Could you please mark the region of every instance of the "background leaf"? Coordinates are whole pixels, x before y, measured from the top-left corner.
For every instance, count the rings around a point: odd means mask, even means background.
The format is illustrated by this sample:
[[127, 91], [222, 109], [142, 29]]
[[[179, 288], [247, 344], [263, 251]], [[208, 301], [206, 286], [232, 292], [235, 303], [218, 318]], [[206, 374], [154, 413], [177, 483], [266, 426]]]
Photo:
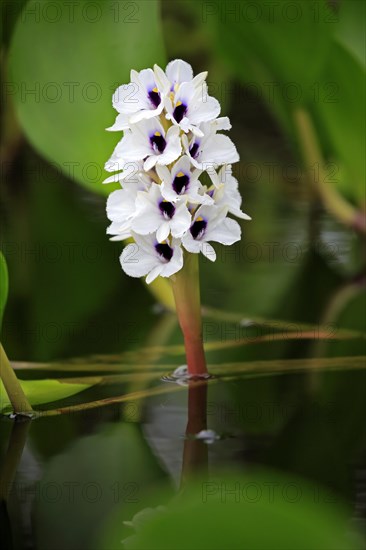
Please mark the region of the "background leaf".
[[[83, 0], [76, 3], [72, 13], [62, 0], [54, 1], [52, 13], [41, 9], [41, 4], [33, 0], [27, 3], [15, 29], [9, 53], [9, 80], [19, 119], [28, 138], [37, 150], [67, 174], [98, 193], [110, 193], [110, 187], [100, 185], [105, 176], [103, 168], [120, 136], [106, 132], [105, 128], [112, 124], [116, 114], [111, 105], [112, 94], [118, 85], [129, 82], [129, 73], [132, 68], [138, 70], [151, 66], [155, 63], [164, 64], [164, 52], [159, 19], [159, 2], [155, 0], [140, 0], [126, 4], [99, 1], [91, 3]], [[31, 16], [32, 11], [41, 13], [38, 18]]]
[[[329, 175], [328, 182], [335, 184], [339, 184], [345, 194], [351, 198], [361, 206], [365, 205], [365, 170], [364, 153], [366, 145], [364, 128], [365, 112], [365, 69], [358, 59], [344, 46], [338, 42], [334, 42], [320, 82], [320, 89], [328, 90], [321, 101], [315, 105], [315, 111], [319, 128], [322, 132], [333, 153], [327, 152], [331, 160], [337, 160], [336, 164], [333, 163], [333, 174]], [[343, 176], [341, 168], [345, 168]]]
[[[297, 477], [286, 478], [273, 471], [265, 470], [261, 472], [251, 472], [245, 476], [233, 473], [229, 475], [219, 474], [209, 480], [202, 480], [193, 487], [188, 486], [180, 497], [169, 503], [166, 510], [152, 516], [130, 533], [131, 538], [126, 543], [127, 549], [169, 549], [182, 550], [187, 548], [204, 549], [228, 549], [249, 548], [253, 550], [264, 550], [276, 548], [304, 550], [353, 549], [362, 548], [362, 540], [349, 534], [346, 516], [340, 507], [316, 501], [315, 496], [320, 489]], [[273, 488], [273, 493], [269, 494], [269, 486]]]

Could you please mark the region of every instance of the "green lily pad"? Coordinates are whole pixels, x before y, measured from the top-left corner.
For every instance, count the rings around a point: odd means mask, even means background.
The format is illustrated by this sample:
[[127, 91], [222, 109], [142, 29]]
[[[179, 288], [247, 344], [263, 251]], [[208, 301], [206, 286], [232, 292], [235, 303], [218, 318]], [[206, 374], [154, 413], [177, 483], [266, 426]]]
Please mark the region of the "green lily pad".
[[[74, 395], [82, 391], [91, 387], [92, 383], [71, 383], [59, 380], [44, 379], [46, 380], [20, 380], [20, 383], [23, 390], [31, 405], [34, 406], [61, 400]], [[0, 380], [0, 412], [5, 412], [11, 409], [11, 405], [2, 382]]]

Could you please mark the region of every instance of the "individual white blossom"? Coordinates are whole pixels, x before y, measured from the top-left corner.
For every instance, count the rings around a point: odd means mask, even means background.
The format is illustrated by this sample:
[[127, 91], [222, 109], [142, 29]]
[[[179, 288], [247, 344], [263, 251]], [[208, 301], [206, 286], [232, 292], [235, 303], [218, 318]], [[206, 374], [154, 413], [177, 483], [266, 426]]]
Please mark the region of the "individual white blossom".
[[141, 277], [146, 276], [146, 282], [151, 283], [157, 276], [168, 277], [180, 270], [183, 266], [183, 254], [179, 239], [174, 239], [168, 240], [160, 244], [154, 235], [147, 235], [144, 237], [132, 232], [133, 237], [135, 242], [127, 245], [123, 251], [120, 258], [122, 268], [130, 277]]
[[184, 247], [188, 252], [195, 253], [203, 252], [201, 253], [213, 262], [216, 258], [216, 254], [214, 249], [208, 241], [217, 242], [226, 245], [230, 245], [240, 240], [241, 236], [241, 228], [237, 222], [227, 217], [227, 206], [222, 207], [203, 205], [196, 212], [193, 217], [192, 223], [189, 229], [182, 238], [182, 243]]
[[215, 170], [209, 170], [208, 172], [215, 187], [210, 193], [210, 195], [213, 199], [215, 204], [219, 206], [228, 206], [228, 212], [239, 218], [247, 220], [251, 220], [251, 218], [241, 210], [242, 198], [239, 191], [239, 184], [236, 178], [232, 177], [232, 169], [231, 165], [223, 165], [217, 173]]
[[[226, 164], [231, 164], [239, 161], [239, 156], [234, 144], [229, 137], [223, 134], [217, 134], [218, 130], [227, 128], [226, 124], [217, 124], [215, 120], [210, 122], [203, 123], [199, 126], [203, 134], [203, 138], [193, 134], [190, 138], [185, 135], [182, 136], [183, 147], [186, 153], [195, 167], [203, 171], [217, 167]], [[227, 117], [223, 117], [223, 122], [229, 121]]]
[[113, 126], [109, 130], [116, 131], [129, 129], [130, 125], [144, 119], [152, 118], [160, 114], [164, 107], [164, 101], [165, 95], [169, 92], [169, 88], [165, 89], [157, 83], [153, 69], [146, 69], [139, 72], [132, 70], [130, 75], [131, 81], [129, 84], [120, 86], [113, 95], [112, 102], [113, 106], [119, 113]]
[[165, 166], [156, 165], [156, 170], [161, 182], [161, 193], [166, 200], [173, 202], [183, 199], [191, 203], [196, 204], [208, 203], [213, 204], [214, 200], [205, 192], [204, 188], [200, 182], [199, 177], [202, 173], [202, 171], [193, 167], [188, 156], [184, 155], [174, 164], [170, 170]]
[[148, 284], [158, 276], [169, 277], [182, 268], [185, 254], [201, 253], [214, 262], [217, 257], [211, 242], [230, 245], [241, 239], [241, 229], [239, 223], [227, 216], [231, 214], [244, 220], [251, 218], [240, 209], [242, 201], [237, 180], [232, 173], [232, 164], [239, 161], [239, 155], [231, 139], [221, 132], [232, 129], [228, 117], [220, 117], [220, 103], [208, 94], [205, 71], [194, 77], [192, 66], [180, 59], [169, 62], [165, 71], [156, 65], [151, 69], [131, 71], [129, 83], [120, 85], [113, 96], [112, 103], [118, 114], [114, 123], [108, 130], [123, 131], [123, 135], [104, 168], [112, 174], [103, 183], [119, 183], [121, 188], [112, 192], [107, 201], [107, 215], [111, 222], [107, 230], [112, 240], [134, 239], [123, 251], [120, 258], [122, 269], [131, 277], [145, 277]]
[[171, 232], [172, 237], [178, 238], [182, 237], [189, 228], [191, 223], [191, 215], [186, 205], [186, 201], [181, 201], [173, 203], [166, 200], [162, 195], [161, 190], [161, 186], [153, 183], [147, 192], [144, 191], [138, 192], [136, 200], [136, 212], [131, 222], [131, 227], [137, 234], [144, 235], [154, 233], [158, 242], [162, 242], [166, 240]]
[[[127, 163], [144, 159], [143, 169], [147, 171], [157, 164], [168, 165], [178, 158], [181, 153], [182, 147], [178, 127], [172, 126], [166, 132], [158, 118], [143, 120], [133, 125], [125, 131], [124, 136], [117, 145], [112, 156], [115, 167], [123, 170]], [[106, 168], [109, 169], [111, 165], [107, 164]]]

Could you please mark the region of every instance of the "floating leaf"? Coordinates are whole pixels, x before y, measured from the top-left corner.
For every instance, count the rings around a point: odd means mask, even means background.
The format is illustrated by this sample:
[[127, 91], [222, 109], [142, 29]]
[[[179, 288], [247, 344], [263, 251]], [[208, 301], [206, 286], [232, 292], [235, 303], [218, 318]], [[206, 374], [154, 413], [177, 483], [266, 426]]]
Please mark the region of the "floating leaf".
[[[20, 380], [20, 383], [23, 390], [31, 405], [39, 405], [56, 401], [61, 400], [74, 395], [92, 386], [90, 379], [88, 383], [70, 383], [66, 381], [46, 379], [47, 380]], [[4, 412], [6, 410], [11, 407], [11, 405], [1, 381], [0, 382], [0, 411]]]

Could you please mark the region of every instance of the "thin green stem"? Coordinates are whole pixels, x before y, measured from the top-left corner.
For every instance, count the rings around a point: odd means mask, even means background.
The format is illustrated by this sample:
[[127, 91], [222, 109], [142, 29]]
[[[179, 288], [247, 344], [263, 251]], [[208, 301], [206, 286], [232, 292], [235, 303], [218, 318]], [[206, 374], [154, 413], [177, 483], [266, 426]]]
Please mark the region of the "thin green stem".
[[0, 376], [13, 407], [14, 413], [19, 414], [31, 415], [34, 412], [19, 382], [1, 343], [0, 346]]
[[313, 188], [322, 201], [327, 210], [344, 225], [348, 226], [361, 233], [366, 233], [366, 219], [364, 215], [342, 197], [334, 187], [328, 183], [322, 155], [318, 139], [309, 113], [304, 108], [299, 108], [294, 111], [294, 120], [302, 153], [310, 182]]
[[179, 322], [184, 338], [188, 370], [189, 374], [200, 377], [207, 374], [207, 369], [203, 345], [199, 277], [199, 273], [198, 254], [192, 254], [186, 253], [183, 268], [173, 276], [171, 278], [172, 286], [176, 307]]

